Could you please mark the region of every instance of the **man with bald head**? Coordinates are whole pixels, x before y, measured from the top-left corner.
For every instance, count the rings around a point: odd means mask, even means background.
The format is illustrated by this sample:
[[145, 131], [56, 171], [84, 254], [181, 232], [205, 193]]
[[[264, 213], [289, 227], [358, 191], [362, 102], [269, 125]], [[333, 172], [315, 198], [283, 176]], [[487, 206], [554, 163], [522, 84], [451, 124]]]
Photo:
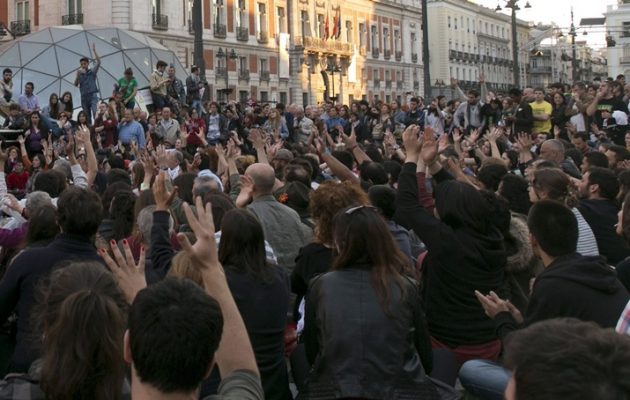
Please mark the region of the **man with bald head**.
[[295, 265], [295, 260], [300, 248], [309, 243], [312, 233], [309, 227], [303, 224], [297, 212], [277, 201], [272, 193], [276, 180], [274, 169], [269, 164], [256, 163], [248, 167], [242, 179], [242, 188], [236, 202], [238, 207], [246, 207], [257, 216], [263, 228], [265, 238], [275, 252], [279, 265], [289, 268], [290, 273]]
[[565, 149], [562, 141], [555, 139], [550, 139], [542, 143], [540, 151], [540, 158], [549, 161], [557, 163], [562, 169], [566, 173], [572, 177], [578, 179], [582, 178], [581, 174], [578, 168], [572, 160], [572, 159], [565, 157]]

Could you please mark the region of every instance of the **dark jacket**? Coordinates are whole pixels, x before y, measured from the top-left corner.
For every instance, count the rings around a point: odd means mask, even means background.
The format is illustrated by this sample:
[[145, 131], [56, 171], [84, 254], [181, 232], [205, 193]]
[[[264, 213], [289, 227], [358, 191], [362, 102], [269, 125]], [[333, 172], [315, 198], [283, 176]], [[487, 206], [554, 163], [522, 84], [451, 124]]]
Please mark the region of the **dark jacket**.
[[421, 305], [420, 294], [415, 282], [404, 277], [401, 283], [406, 293], [403, 297], [399, 286], [391, 283], [388, 315], [384, 312], [372, 282], [372, 274], [368, 265], [357, 265], [346, 269], [326, 273], [311, 281], [306, 301], [304, 340], [307, 357], [312, 366], [307, 383], [307, 390], [300, 398], [307, 398], [424, 399], [438, 399], [437, 392], [424, 372], [431, 369], [431, 346]]
[[422, 129], [424, 128], [425, 120], [425, 113], [423, 109], [419, 108], [415, 111], [408, 111], [406, 115], [405, 122], [405, 126], [416, 125], [417, 125]]
[[294, 318], [296, 322], [300, 319], [298, 309], [301, 301], [307, 293], [309, 282], [315, 277], [331, 270], [333, 262], [333, 250], [319, 243], [311, 243], [301, 248], [295, 261], [296, 265], [291, 275], [291, 290], [297, 297], [295, 301]]
[[[617, 277], [614, 270], [600, 257], [586, 257], [576, 253], [558, 257], [536, 278], [524, 320], [525, 325], [548, 319], [562, 317], [571, 317], [594, 322], [605, 328], [614, 328], [630, 296]], [[503, 338], [510, 332], [516, 329], [515, 321], [508, 312], [498, 314], [495, 320], [499, 336]]]
[[586, 199], [581, 200], [577, 208], [591, 228], [596, 239], [600, 254], [605, 257], [611, 265], [615, 265], [623, 260], [630, 255], [630, 248], [621, 236], [617, 235], [615, 225], [618, 220], [617, 214], [619, 210], [613, 201], [607, 200]]
[[513, 133], [517, 134], [522, 132], [531, 133], [533, 126], [533, 112], [531, 106], [526, 101], [522, 101], [518, 106], [514, 114]]
[[42, 278], [48, 276], [55, 266], [74, 260], [103, 262], [92, 243], [87, 238], [62, 234], [46, 247], [29, 249], [18, 255], [9, 267], [0, 284], [0, 322], [4, 322], [14, 310], [18, 315], [16, 348], [12, 358], [12, 372], [27, 372], [30, 364], [39, 357], [30, 340], [33, 335], [31, 320], [31, 313], [35, 300], [36, 288]]
[[[504, 279], [504, 270], [506, 263], [506, 255], [503, 244], [503, 238], [498, 231], [493, 235], [483, 235], [465, 227], [455, 229], [437, 219], [423, 208], [418, 199], [416, 172], [416, 163], [405, 163], [399, 176], [397, 208], [394, 220], [401, 225], [414, 231], [427, 247], [428, 251], [423, 296], [426, 307], [429, 330], [432, 336], [441, 342], [450, 346], [484, 344], [496, 339], [494, 324], [487, 316], [474, 294], [475, 289], [485, 293], [498, 290]], [[451, 178], [443, 169], [433, 177], [437, 182]]]

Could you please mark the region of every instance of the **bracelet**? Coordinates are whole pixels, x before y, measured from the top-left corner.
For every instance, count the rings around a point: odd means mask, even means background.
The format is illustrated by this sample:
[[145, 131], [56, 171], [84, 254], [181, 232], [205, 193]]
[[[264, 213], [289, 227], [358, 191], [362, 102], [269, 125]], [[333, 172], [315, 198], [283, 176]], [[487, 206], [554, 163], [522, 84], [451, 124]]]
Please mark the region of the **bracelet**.
[[141, 191], [148, 190], [150, 189], [150, 184], [143, 182], [142, 181], [140, 188]]
[[352, 153], [358, 146], [359, 145], [356, 145], [350, 148], [349, 149]]

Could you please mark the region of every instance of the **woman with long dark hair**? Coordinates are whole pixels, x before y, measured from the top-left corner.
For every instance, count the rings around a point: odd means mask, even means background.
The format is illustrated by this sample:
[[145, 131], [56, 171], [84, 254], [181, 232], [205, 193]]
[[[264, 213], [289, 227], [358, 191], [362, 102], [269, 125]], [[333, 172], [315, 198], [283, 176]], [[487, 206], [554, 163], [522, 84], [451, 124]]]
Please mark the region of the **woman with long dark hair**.
[[8, 376], [5, 382], [0, 383], [0, 388], [14, 395], [28, 390], [30, 400], [59, 399], [78, 399], [117, 400], [130, 398], [128, 385], [124, 390], [125, 374], [125, 365], [123, 357], [123, 339], [125, 331], [128, 305], [122, 292], [110, 272], [99, 263], [91, 262], [76, 262], [54, 271], [42, 286], [33, 312], [37, 342], [41, 344], [41, 358], [33, 364], [28, 374]]
[[43, 115], [52, 119], [58, 119], [59, 113], [64, 110], [62, 105], [59, 100], [57, 93], [52, 93], [49, 98], [49, 103], [42, 110], [42, 115]]
[[566, 125], [570, 118], [570, 114], [572, 110], [567, 108], [566, 99], [562, 93], [555, 93], [552, 99], [552, 113], [550, 118], [553, 126], [554, 135], [556, 139], [561, 139], [565, 140], [570, 141], [570, 138], [568, 137]]
[[46, 129], [44, 125], [38, 112], [33, 112], [30, 116], [30, 124], [29, 128], [25, 132], [25, 145], [28, 153], [31, 158], [35, 154], [39, 154], [43, 153], [43, 146], [42, 142], [48, 140], [49, 134], [45, 129]]
[[68, 91], [63, 93], [60, 100], [62, 107], [61, 111], [65, 111], [67, 113], [71, 116], [72, 116], [74, 111], [73, 100], [71, 92]]
[[378, 399], [439, 399], [438, 392], [426, 374], [432, 369], [430, 340], [421, 306], [420, 292], [416, 282], [409, 277], [411, 273], [408, 259], [399, 249], [377, 209], [367, 206], [345, 208], [335, 216], [333, 237], [336, 256], [332, 271], [312, 279], [306, 299], [304, 338], [307, 357], [312, 365], [305, 391], [299, 394], [301, 399], [320, 398], [338, 399], [345, 398]]

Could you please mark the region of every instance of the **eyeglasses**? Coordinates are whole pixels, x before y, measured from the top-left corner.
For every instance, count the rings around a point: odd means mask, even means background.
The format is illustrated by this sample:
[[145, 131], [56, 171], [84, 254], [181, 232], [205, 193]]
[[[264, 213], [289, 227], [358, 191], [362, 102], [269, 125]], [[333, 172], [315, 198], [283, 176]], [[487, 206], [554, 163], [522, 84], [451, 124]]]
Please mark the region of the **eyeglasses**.
[[372, 206], [360, 205], [362, 206], [358, 206], [347, 209], [345, 212], [346, 215], [351, 215], [360, 210], [365, 209], [369, 209], [373, 211], [377, 211], [378, 210], [374, 207]]

